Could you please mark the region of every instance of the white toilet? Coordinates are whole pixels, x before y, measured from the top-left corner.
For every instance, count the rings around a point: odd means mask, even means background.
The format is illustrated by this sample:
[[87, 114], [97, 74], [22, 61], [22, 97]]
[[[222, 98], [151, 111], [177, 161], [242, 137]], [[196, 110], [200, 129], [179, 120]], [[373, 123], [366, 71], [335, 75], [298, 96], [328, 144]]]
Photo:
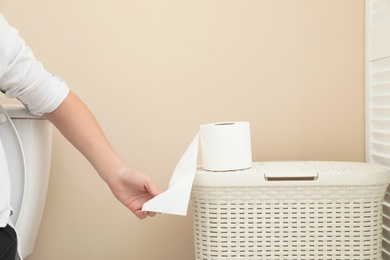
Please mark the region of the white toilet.
[[7, 159], [11, 180], [11, 205], [13, 209], [13, 213], [11, 219], [15, 226], [17, 231], [21, 247], [21, 256], [25, 257], [32, 253], [40, 224], [45, 202], [50, 171], [52, 136], [52, 127], [49, 121], [41, 117], [35, 116], [28, 112], [28, 110], [21, 105], [4, 105], [0, 107], [0, 138], [3, 144]]

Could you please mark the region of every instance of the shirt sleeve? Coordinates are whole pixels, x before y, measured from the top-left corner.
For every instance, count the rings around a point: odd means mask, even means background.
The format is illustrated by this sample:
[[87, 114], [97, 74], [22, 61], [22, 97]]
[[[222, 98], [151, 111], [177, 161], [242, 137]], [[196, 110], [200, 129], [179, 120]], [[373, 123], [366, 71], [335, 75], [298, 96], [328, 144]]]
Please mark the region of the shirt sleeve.
[[40, 62], [37, 61], [31, 50], [25, 43], [16, 30], [8, 24], [4, 17], [0, 13], [0, 91], [10, 98], [17, 98], [23, 103], [30, 112], [36, 115], [41, 115], [52, 112], [62, 103], [69, 93], [69, 88], [61, 78], [46, 71]]

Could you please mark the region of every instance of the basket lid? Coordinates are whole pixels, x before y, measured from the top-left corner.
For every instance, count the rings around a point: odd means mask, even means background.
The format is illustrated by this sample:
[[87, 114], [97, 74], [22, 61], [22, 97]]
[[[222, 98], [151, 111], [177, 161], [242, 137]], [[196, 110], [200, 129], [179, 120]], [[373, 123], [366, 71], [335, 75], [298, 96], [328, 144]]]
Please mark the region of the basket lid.
[[374, 164], [359, 162], [341, 162], [319, 161], [271, 161], [269, 162], [254, 162], [251, 169], [235, 171], [216, 172], [206, 171], [199, 168], [195, 176], [194, 185], [203, 186], [290, 186], [337, 185], [374, 185], [390, 183], [390, 170]]

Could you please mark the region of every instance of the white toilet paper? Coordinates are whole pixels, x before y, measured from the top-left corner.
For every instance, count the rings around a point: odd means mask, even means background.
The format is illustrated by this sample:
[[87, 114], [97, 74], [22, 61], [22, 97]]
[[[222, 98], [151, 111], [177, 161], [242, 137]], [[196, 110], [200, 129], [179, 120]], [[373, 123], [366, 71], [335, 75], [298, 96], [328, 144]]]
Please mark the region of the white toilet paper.
[[233, 122], [229, 123], [218, 123], [201, 125], [199, 133], [195, 137], [178, 163], [171, 177], [168, 190], [155, 197], [144, 204], [142, 210], [147, 211], [171, 214], [186, 216], [192, 187], [193, 180], [197, 169], [197, 159], [199, 147], [199, 140], [200, 138], [201, 149], [202, 169], [212, 171], [224, 171], [244, 169], [252, 166], [251, 146], [250, 135], [250, 126], [248, 122]]
[[252, 166], [250, 131], [249, 122], [236, 122], [234, 123], [220, 123], [201, 125], [200, 128], [200, 135], [202, 166], [203, 170], [216, 171], [224, 171], [244, 169]]

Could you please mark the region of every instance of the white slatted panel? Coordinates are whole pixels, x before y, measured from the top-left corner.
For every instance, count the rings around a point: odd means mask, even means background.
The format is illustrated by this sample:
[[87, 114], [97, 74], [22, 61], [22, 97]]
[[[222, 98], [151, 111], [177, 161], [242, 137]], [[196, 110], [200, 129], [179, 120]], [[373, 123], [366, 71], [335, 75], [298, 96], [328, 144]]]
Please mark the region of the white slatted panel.
[[390, 0], [368, 0], [367, 6], [368, 10], [366, 19], [367, 27], [367, 34], [366, 42], [368, 46], [366, 56], [367, 60], [366, 73], [367, 79], [366, 83], [367, 139], [367, 161], [385, 166], [390, 168]]
[[371, 132], [370, 130], [371, 148], [371, 161], [390, 167], [390, 57], [371, 62], [370, 67], [371, 74], [370, 85], [370, 116]]
[[370, 26], [371, 36], [370, 34], [371, 42], [371, 46], [370, 61], [378, 60], [384, 57], [390, 57], [390, 0], [377, 0], [372, 2], [370, 8]]

